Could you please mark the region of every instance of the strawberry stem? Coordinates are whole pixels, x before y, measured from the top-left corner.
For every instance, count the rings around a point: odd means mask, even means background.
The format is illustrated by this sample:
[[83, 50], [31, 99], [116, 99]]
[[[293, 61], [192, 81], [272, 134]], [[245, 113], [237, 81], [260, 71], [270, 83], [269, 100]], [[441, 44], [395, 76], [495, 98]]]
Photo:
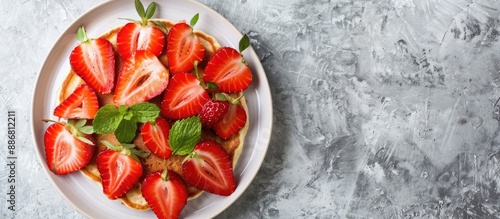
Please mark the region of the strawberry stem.
[[168, 171], [166, 167], [165, 167], [161, 175], [161, 179], [164, 181], [168, 181], [169, 179]]

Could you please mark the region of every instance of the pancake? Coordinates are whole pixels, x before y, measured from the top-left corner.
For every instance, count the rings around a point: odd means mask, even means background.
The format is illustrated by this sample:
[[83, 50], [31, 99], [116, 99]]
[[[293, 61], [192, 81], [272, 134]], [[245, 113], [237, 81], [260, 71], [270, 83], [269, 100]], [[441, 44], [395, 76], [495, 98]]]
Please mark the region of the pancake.
[[[167, 159], [160, 158], [151, 153], [147, 158], [140, 158], [144, 171], [143, 175], [137, 184], [123, 196], [119, 198], [123, 204], [133, 209], [140, 210], [148, 210], [150, 208], [142, 195], [140, 183], [147, 174], [163, 169], [165, 167], [178, 173], [182, 176], [182, 162], [186, 156], [181, 156], [173, 155]], [[203, 130], [202, 139], [211, 139], [220, 143], [228, 153], [234, 168], [241, 153], [245, 137], [248, 130], [249, 122], [249, 118], [247, 115], [247, 121], [244, 127], [237, 133], [227, 140], [221, 140], [212, 130]], [[113, 133], [101, 135], [94, 134], [98, 149], [93, 158], [87, 166], [80, 170], [86, 177], [98, 183], [102, 186], [100, 174], [97, 168], [96, 159], [98, 153], [106, 147], [100, 142], [104, 139], [114, 144], [119, 144]], [[200, 39], [205, 49], [205, 55], [204, 59], [198, 66], [200, 73], [203, 73], [203, 68], [213, 55], [221, 46], [215, 38], [199, 30], [194, 30], [194, 32]], [[67, 98], [83, 81], [73, 70], [70, 70], [61, 87], [59, 98], [60, 103]], [[112, 43], [115, 50], [116, 64], [116, 77], [118, 77], [122, 64], [122, 62], [117, 52], [116, 45], [116, 35], [123, 25], [113, 28], [99, 37], [109, 40]], [[203, 191], [187, 183], [189, 199], [193, 199], [199, 196]], [[133, 142], [137, 148], [147, 152], [151, 152], [145, 145], [139, 132]], [[105, 95], [98, 94], [100, 106], [113, 103], [112, 99], [113, 93]], [[176, 22], [163, 19], [150, 19], [154, 21], [162, 22], [168, 31]], [[168, 67], [167, 58], [164, 51], [160, 57], [159, 57], [163, 64]], [[148, 101], [156, 104], [160, 104], [163, 94]], [[241, 97], [240, 103], [248, 114], [248, 109], [246, 103], [245, 97]], [[170, 121], [171, 126], [174, 121]], [[137, 131], [140, 132], [140, 126]], [[243, 93], [238, 94], [243, 96]]]

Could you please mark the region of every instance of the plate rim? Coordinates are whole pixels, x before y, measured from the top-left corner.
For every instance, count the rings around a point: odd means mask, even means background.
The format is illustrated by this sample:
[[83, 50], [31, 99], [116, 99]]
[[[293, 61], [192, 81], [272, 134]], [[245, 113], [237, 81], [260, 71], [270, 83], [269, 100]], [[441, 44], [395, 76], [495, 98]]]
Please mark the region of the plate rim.
[[[52, 184], [70, 205], [80, 213], [86, 217], [91, 218], [92, 216], [78, 206], [62, 189], [55, 180], [56, 175], [51, 172], [45, 164], [45, 153], [39, 145], [36, 138], [36, 133], [41, 131], [35, 130], [35, 103], [38, 96], [37, 91], [42, 79], [42, 72], [46, 67], [47, 63], [56, 51], [57, 44], [69, 34], [71, 27], [75, 26], [91, 13], [96, 10], [109, 4], [112, 4], [118, 2], [115, 0], [105, 0], [88, 9], [68, 25], [65, 28], [52, 45], [50, 49], [47, 53], [37, 73], [32, 92], [31, 103], [30, 124], [34, 146], [37, 153], [38, 161], [40, 165]], [[263, 126], [267, 128], [264, 141], [257, 141], [265, 145], [260, 150], [263, 154], [256, 160], [258, 167], [253, 171], [247, 173], [250, 178], [250, 181], [243, 185], [242, 191], [232, 198], [230, 200], [224, 207], [217, 210], [213, 216], [216, 216], [225, 210], [235, 202], [248, 188], [253, 181], [261, 168], [269, 147], [274, 120], [273, 115], [272, 96], [270, 90], [269, 83], [264, 69], [260, 60], [252, 46], [244, 52], [256, 58], [253, 63], [254, 71], [263, 73], [259, 79], [260, 83], [263, 83], [267, 86], [263, 86], [263, 91], [266, 95], [265, 101], [259, 97], [259, 106], [265, 105], [269, 106], [270, 111], [268, 116], [267, 123]], [[216, 16], [224, 22], [223, 26], [230, 28], [241, 36], [244, 36], [236, 27], [223, 16], [213, 9], [199, 2], [192, 0], [187, 0], [188, 4], [194, 4], [202, 8], [204, 12], [210, 13], [212, 16]], [[259, 135], [263, 133], [256, 133]], [[259, 132], [258, 127], [256, 128]]]

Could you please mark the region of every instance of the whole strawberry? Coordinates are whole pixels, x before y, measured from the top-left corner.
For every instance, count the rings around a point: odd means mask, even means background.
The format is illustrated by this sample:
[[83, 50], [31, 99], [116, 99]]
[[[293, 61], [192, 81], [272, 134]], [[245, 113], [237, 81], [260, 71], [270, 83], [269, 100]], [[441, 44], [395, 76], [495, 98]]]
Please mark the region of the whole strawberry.
[[203, 127], [207, 128], [211, 128], [216, 124], [223, 119], [224, 115], [227, 113], [229, 106], [229, 102], [227, 101], [210, 99], [209, 101], [208, 101], [204, 104], [200, 113], [200, 120], [202, 124]]

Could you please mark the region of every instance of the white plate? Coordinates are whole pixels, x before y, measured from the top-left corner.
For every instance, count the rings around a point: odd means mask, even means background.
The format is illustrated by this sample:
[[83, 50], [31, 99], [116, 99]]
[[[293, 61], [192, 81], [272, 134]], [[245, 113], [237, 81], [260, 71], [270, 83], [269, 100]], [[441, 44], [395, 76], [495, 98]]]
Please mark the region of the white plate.
[[[40, 160], [41, 165], [61, 194], [83, 214], [91, 218], [154, 218], [155, 216], [152, 211], [135, 211], [124, 206], [118, 201], [109, 200], [103, 193], [99, 185], [87, 179], [79, 172], [64, 176], [58, 176], [49, 171], [45, 162], [43, 136], [48, 125], [41, 121], [45, 118], [55, 118], [52, 114], [57, 102], [56, 98], [63, 80], [70, 69], [68, 57], [71, 51], [78, 43], [75, 36], [77, 28], [83, 24], [86, 28], [88, 36], [95, 37], [115, 26], [123, 24], [127, 22], [117, 18], [138, 18], [134, 5], [132, 1], [107, 1], [90, 10], [73, 22], [59, 38], [50, 52], [40, 70], [35, 86], [32, 104], [32, 131], [36, 149]], [[216, 216], [234, 202], [244, 191], [249, 185], [255, 176], [263, 161], [269, 144], [272, 125], [272, 105], [270, 91], [265, 73], [258, 58], [253, 49], [249, 48], [242, 53], [250, 66], [254, 75], [252, 84], [245, 94], [248, 101], [250, 125], [241, 156], [234, 170], [238, 185], [235, 192], [230, 197], [225, 197], [204, 193], [198, 198], [188, 202], [181, 216], [187, 218], [207, 218]], [[176, 21], [181, 20], [190, 20], [194, 14], [199, 13], [201, 17], [194, 28], [204, 31], [217, 39], [221, 45], [238, 48], [238, 43], [242, 35], [230, 22], [213, 10], [197, 2], [181, 0], [160, 1], [155, 16]], [[146, 7], [151, 1], [144, 0], [143, 3]]]

